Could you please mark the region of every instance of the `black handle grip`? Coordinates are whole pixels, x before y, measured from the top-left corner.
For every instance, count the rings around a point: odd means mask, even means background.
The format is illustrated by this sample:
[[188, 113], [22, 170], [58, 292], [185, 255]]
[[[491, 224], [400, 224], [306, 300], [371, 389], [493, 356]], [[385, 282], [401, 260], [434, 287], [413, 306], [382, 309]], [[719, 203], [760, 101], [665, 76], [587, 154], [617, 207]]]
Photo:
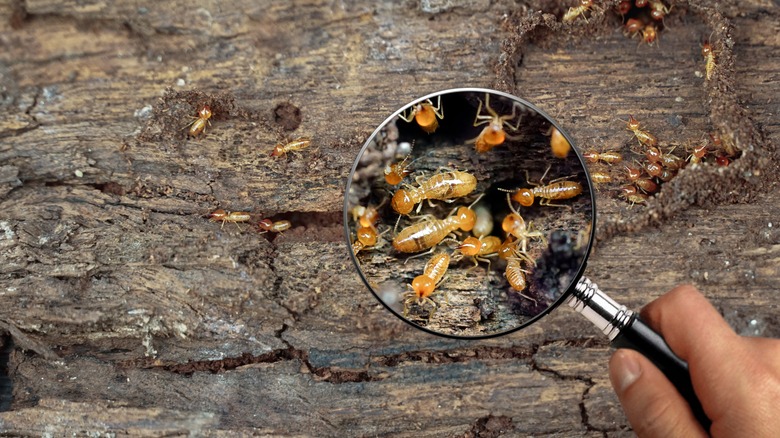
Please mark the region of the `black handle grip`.
[[708, 433], [711, 423], [710, 419], [706, 415], [692, 387], [688, 364], [676, 355], [661, 336], [637, 317], [635, 315], [632, 321], [626, 325], [612, 341], [612, 345], [617, 348], [627, 348], [635, 350], [641, 353], [655, 364], [674, 385], [690, 406], [695, 417]]

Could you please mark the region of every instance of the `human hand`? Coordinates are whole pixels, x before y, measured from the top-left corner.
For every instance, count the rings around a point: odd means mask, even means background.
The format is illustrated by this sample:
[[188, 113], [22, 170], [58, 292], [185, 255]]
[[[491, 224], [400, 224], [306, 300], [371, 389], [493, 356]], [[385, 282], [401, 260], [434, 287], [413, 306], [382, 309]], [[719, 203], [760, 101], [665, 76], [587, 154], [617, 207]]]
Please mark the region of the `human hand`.
[[687, 403], [667, 378], [647, 358], [633, 350], [619, 349], [612, 356], [609, 363], [610, 379], [633, 429], [641, 437], [688, 437], [707, 436], [708, 432], [717, 437], [736, 436], [767, 437], [780, 435], [780, 340], [738, 336], [728, 325], [713, 306], [691, 285], [677, 287], [643, 308], [641, 312], [642, 320], [663, 336], [673, 351], [688, 363], [692, 384], [706, 414], [713, 421], [710, 430], [705, 432], [693, 415]]

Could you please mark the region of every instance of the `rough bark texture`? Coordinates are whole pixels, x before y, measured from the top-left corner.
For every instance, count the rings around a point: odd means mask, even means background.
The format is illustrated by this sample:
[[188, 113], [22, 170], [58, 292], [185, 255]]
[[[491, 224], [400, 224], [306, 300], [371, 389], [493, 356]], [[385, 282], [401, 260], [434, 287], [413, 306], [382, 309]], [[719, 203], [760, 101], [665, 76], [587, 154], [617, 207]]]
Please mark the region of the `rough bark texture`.
[[[1, 0], [0, 5], [0, 324], [3, 339], [0, 429], [6, 435], [76, 434], [159, 435], [203, 434], [458, 436], [547, 435], [622, 436], [629, 428], [607, 379], [608, 342], [585, 320], [563, 307], [522, 332], [482, 341], [452, 341], [415, 330], [389, 314], [363, 286], [349, 260], [341, 222], [344, 185], [353, 160], [369, 133], [391, 112], [413, 98], [441, 88], [487, 85], [520, 95], [556, 116], [583, 148], [629, 148], [623, 119], [632, 113], [667, 144], [700, 138], [713, 131], [731, 140], [743, 153], [729, 168], [687, 168], [647, 206], [628, 207], [609, 186], [598, 193], [599, 239], [586, 273], [621, 303], [637, 309], [681, 281], [697, 284], [740, 334], [779, 337], [780, 227], [775, 146], [780, 138], [780, 9], [771, 1], [677, 2], [654, 48], [622, 36], [619, 18], [607, 6], [568, 26], [558, 23], [566, 7], [504, 1], [306, 2], [197, 2], [173, 7], [148, 1]], [[282, 235], [259, 235], [249, 226], [210, 222], [202, 216], [217, 208], [292, 221], [294, 228]], [[268, 156], [276, 142], [301, 135], [313, 137], [313, 147], [284, 159]], [[205, 136], [187, 139], [185, 127], [202, 104], [211, 104], [216, 113]], [[713, 80], [704, 81], [700, 43], [711, 37], [720, 63]]]

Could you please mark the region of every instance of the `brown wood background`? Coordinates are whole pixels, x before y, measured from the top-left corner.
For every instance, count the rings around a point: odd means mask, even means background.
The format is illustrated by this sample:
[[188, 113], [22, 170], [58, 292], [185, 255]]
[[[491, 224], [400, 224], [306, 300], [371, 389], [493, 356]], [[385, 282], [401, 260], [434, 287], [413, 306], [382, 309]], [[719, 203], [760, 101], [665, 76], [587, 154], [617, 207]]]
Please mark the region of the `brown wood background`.
[[[0, 7], [0, 325], [4, 347], [0, 432], [9, 435], [112, 433], [119, 435], [222, 435], [238, 432], [275, 435], [368, 436], [626, 435], [631, 433], [607, 379], [608, 342], [583, 318], [563, 307], [524, 331], [484, 341], [452, 341], [414, 330], [388, 313], [363, 286], [349, 260], [341, 221], [344, 184], [353, 160], [369, 133], [391, 112], [413, 98], [445, 87], [486, 86], [516, 93], [554, 114], [583, 147], [616, 148], [630, 137], [620, 119], [632, 113], [665, 142], [684, 142], [714, 131], [733, 136], [744, 153], [729, 169], [686, 170], [648, 207], [629, 207], [606, 189], [599, 193], [599, 239], [586, 273], [620, 302], [636, 309], [682, 281], [699, 286], [740, 334], [780, 337], [776, 286], [780, 283], [780, 221], [776, 167], [780, 104], [780, 9], [772, 1], [677, 2], [656, 48], [623, 37], [614, 13], [594, 13], [591, 20], [562, 27], [553, 20], [566, 9], [541, 2], [434, 0], [407, 1], [194, 2], [27, 0], [1, 0]], [[207, 221], [203, 215], [219, 207], [293, 221], [295, 229], [276, 237]], [[186, 140], [183, 129], [199, 102], [211, 102], [218, 111], [206, 137]], [[313, 136], [315, 147], [285, 160], [267, 156], [277, 140], [298, 135]], [[700, 43], [712, 35], [723, 61], [712, 83], [704, 82]], [[303, 121], [298, 125], [275, 109], [299, 107]]]

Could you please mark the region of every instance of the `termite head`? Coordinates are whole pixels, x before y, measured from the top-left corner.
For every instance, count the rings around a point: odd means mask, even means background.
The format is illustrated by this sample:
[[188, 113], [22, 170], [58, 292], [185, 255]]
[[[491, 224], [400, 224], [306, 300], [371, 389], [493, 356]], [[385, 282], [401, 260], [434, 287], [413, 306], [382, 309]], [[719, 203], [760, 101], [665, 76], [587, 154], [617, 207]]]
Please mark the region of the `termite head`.
[[283, 148], [283, 144], [281, 143], [280, 143], [276, 145], [270, 155], [271, 156], [277, 156], [277, 157], [282, 155], [286, 153], [285, 152]]
[[712, 54], [712, 49], [710, 44], [709, 42], [705, 42], [702, 46], [702, 56], [706, 58], [707, 57]]
[[506, 216], [502, 222], [502, 227], [503, 231], [509, 235], [515, 235], [515, 232], [525, 229], [525, 223], [523, 218], [519, 215], [515, 213], [511, 213]]
[[377, 241], [377, 235], [372, 227], [360, 227], [357, 231], [357, 239], [365, 246], [372, 246], [376, 245]]
[[199, 109], [198, 114], [199, 118], [204, 119], [209, 119], [212, 115], [212, 111], [209, 105], [204, 105]]
[[627, 122], [627, 129], [630, 130], [636, 130], [640, 128], [640, 123], [632, 116], [634, 115], [629, 115], [629, 118]]
[[273, 221], [270, 219], [266, 218], [259, 221], [257, 225], [260, 230], [269, 231], [271, 231], [273, 226]]
[[648, 24], [644, 29], [642, 34], [644, 42], [648, 44], [651, 44], [656, 40], [657, 36], [657, 31], [654, 25], [652, 24]]
[[435, 282], [429, 277], [425, 275], [419, 275], [413, 279], [411, 286], [414, 292], [418, 299], [427, 297], [432, 294], [435, 288]]
[[464, 231], [471, 231], [476, 223], [476, 214], [471, 208], [465, 207], [458, 207], [457, 213], [459, 228]]
[[223, 209], [218, 209], [206, 215], [208, 218], [217, 221], [223, 220], [227, 217], [228, 213]]
[[599, 155], [597, 152], [593, 151], [588, 151], [583, 153], [583, 156], [587, 162], [594, 163], [598, 161], [599, 159]]
[[637, 8], [641, 8], [647, 6], [648, 2], [648, 0], [636, 0], [635, 3], [635, 4]]
[[400, 214], [407, 214], [411, 212], [414, 206], [414, 203], [409, 194], [405, 189], [399, 189], [393, 196], [391, 202], [391, 206], [394, 210]]
[[638, 179], [641, 175], [642, 172], [641, 169], [631, 166], [625, 165], [627, 179], [630, 181], [634, 181]]
[[530, 207], [533, 203], [535, 197], [532, 190], [527, 188], [523, 188], [518, 190], [512, 195], [512, 199], [517, 202], [522, 206], [526, 207]]
[[472, 236], [467, 238], [459, 245], [457, 249], [464, 255], [469, 256], [475, 256], [478, 254], [482, 244], [478, 238]]

